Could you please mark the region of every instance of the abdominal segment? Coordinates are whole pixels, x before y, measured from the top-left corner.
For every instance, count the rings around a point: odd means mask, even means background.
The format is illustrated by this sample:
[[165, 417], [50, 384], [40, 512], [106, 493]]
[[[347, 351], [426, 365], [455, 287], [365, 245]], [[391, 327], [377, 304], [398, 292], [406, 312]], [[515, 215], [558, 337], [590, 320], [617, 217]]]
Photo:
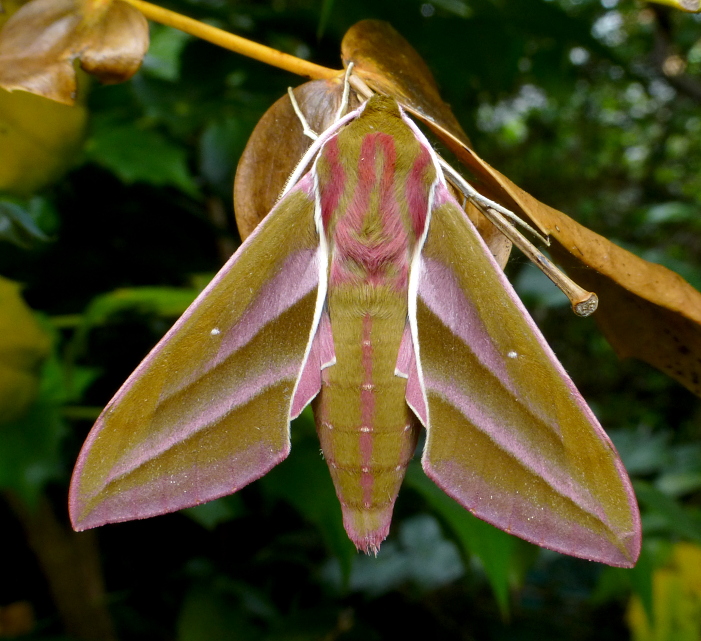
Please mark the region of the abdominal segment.
[[395, 366], [406, 319], [406, 297], [382, 287], [366, 287], [360, 302], [343, 291], [332, 292], [329, 298], [329, 311], [334, 332], [336, 363], [322, 371], [322, 389], [314, 404], [316, 423], [321, 444], [343, 511], [344, 525], [349, 536], [360, 550], [375, 553], [388, 532], [393, 508], [406, 468], [416, 448], [418, 424], [405, 399], [406, 379], [395, 375]]

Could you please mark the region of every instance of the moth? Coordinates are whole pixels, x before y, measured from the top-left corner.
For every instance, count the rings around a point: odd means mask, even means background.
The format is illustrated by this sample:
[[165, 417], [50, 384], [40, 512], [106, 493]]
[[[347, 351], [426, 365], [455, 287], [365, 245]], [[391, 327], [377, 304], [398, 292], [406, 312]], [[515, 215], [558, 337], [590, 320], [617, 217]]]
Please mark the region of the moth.
[[470, 512], [502, 529], [546, 548], [626, 568], [634, 564], [640, 549], [640, 519], [630, 481], [611, 442], [557, 360], [448, 187], [439, 160], [426, 138], [393, 98], [375, 96], [320, 135], [306, 156], [314, 162], [304, 175], [294, 175], [280, 201], [119, 390], [98, 419], [80, 453], [70, 488], [70, 514], [76, 530], [162, 514], [231, 494], [266, 473], [290, 452], [290, 422], [311, 402], [321, 444], [342, 508], [345, 531], [360, 550], [375, 553], [388, 533], [395, 500], [422, 427], [427, 431], [422, 463], [427, 476]]

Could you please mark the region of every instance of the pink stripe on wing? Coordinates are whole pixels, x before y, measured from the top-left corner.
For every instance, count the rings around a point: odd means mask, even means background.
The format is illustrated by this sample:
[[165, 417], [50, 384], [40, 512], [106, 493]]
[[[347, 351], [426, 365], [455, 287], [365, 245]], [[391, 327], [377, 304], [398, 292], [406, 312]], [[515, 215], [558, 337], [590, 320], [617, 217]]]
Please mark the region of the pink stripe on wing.
[[460, 412], [470, 424], [487, 436], [502, 450], [508, 454], [520, 465], [529, 470], [536, 476], [541, 478], [560, 495], [569, 499], [582, 509], [603, 522], [608, 522], [601, 505], [586, 487], [573, 478], [568, 468], [568, 461], [564, 461], [562, 466], [544, 456], [537, 446], [525, 439], [517, 424], [508, 423], [503, 414], [495, 415], [486, 404], [480, 402], [479, 398], [462, 394], [458, 387], [442, 381], [433, 380], [425, 373], [426, 386], [433, 392], [437, 393]]
[[[247, 379], [244, 384], [235, 389], [229, 388], [227, 395], [222, 395], [203, 406], [183, 406], [179, 422], [175, 424], [169, 424], [167, 430], [160, 426], [154, 426], [154, 433], [151, 438], [142, 440], [136, 449], [126, 452], [120, 461], [114, 465], [109, 475], [105, 479], [105, 484], [129, 473], [174, 447], [178, 446], [199, 432], [216, 424], [225, 418], [231, 412], [244, 405], [270, 387], [286, 380], [291, 382], [297, 377], [299, 370], [299, 363], [290, 363], [268, 371], [255, 378]], [[100, 429], [92, 431], [98, 436]], [[102, 419], [98, 419], [96, 426], [100, 424]]]
[[465, 296], [452, 269], [436, 259], [421, 257], [419, 267], [420, 271], [418, 296], [451, 332], [461, 340], [477, 357], [480, 362], [500, 380], [505, 387], [516, 393], [505, 365], [504, 356], [497, 349], [475, 306]]

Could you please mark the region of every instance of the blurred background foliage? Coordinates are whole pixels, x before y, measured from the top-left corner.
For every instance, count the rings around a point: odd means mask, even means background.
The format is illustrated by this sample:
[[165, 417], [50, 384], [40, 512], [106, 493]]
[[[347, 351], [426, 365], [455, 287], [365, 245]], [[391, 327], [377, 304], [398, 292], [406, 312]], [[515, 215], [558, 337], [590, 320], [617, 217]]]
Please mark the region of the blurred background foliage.
[[[377, 558], [357, 555], [342, 529], [340, 512], [308, 414], [294, 424], [292, 456], [267, 476], [234, 496], [176, 514], [75, 535], [68, 526], [65, 503], [70, 472], [80, 446], [102, 406], [238, 244], [231, 203], [233, 173], [248, 136], [265, 109], [299, 79], [158, 25], [152, 25], [152, 45], [141, 70], [129, 83], [106, 87], [82, 77], [82, 99], [73, 110], [27, 94], [0, 92], [0, 518], [3, 535], [0, 589], [0, 636], [33, 639], [235, 640], [440, 638], [449, 639], [694, 641], [701, 639], [701, 403], [686, 390], [643, 363], [618, 361], [592, 321], [575, 318], [556, 289], [518, 254], [506, 269], [561, 360], [614, 440], [635, 483], [644, 521], [644, 551], [635, 570], [613, 569], [537, 549], [475, 520], [428, 481], [418, 465], [410, 469], [396, 508], [392, 531]], [[389, 20], [427, 60], [444, 94], [481, 155], [524, 189], [641, 256], [674, 269], [698, 288], [701, 280], [701, 17], [631, 0], [177, 0], [170, 8], [326, 66], [338, 67], [341, 35], [359, 19]]]

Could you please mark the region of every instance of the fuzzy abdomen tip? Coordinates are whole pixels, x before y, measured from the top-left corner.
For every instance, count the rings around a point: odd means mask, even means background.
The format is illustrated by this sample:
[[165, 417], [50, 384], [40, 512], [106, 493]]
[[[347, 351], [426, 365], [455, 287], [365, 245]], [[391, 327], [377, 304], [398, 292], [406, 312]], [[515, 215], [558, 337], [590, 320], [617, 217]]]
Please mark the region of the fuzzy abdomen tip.
[[350, 538], [358, 550], [367, 554], [377, 555], [381, 544], [388, 536], [393, 509], [393, 503], [377, 509], [369, 508], [361, 510], [353, 507], [343, 506], [343, 518], [344, 526]]

